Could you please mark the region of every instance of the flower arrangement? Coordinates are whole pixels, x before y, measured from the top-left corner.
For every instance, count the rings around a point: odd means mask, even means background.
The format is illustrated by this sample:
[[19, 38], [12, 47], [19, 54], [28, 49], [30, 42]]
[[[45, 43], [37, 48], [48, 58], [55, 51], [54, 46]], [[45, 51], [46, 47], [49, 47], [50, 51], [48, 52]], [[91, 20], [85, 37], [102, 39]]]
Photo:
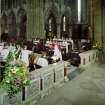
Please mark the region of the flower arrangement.
[[17, 49], [16, 51], [10, 50], [8, 55], [6, 59], [5, 58], [6, 63], [5, 61], [6, 65], [7, 66], [11, 65], [11, 64], [14, 60], [18, 60], [19, 58], [19, 56], [21, 52], [20, 50], [18, 51]]
[[100, 50], [98, 51], [102, 50], [102, 48], [101, 44], [97, 41], [96, 40], [93, 44], [93, 48]]
[[6, 65], [5, 64], [5, 69], [3, 81], [1, 83], [1, 87], [7, 91], [10, 97], [11, 96], [12, 96], [16, 94], [23, 89], [23, 88], [29, 84], [28, 73], [28, 68], [27, 68], [25, 63], [19, 59], [15, 59], [15, 55], [14, 52], [9, 52], [9, 53], [5, 61]]
[[23, 62], [21, 61], [20, 61], [16, 63], [15, 64], [5, 68], [5, 73], [4, 78], [1, 85], [2, 85], [3, 88], [7, 91], [10, 96], [11, 94], [11, 96], [16, 94], [20, 91], [21, 91], [23, 87], [27, 86], [29, 82], [28, 77], [28, 72], [27, 68]]

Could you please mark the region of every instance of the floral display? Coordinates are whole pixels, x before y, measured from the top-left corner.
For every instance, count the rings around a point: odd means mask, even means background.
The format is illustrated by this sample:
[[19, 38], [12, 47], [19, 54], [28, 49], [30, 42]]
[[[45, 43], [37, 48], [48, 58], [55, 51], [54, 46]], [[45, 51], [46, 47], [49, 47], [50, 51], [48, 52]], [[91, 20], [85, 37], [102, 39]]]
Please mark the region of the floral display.
[[22, 90], [22, 88], [26, 86], [26, 84], [27, 86], [29, 82], [28, 77], [28, 72], [27, 68], [26, 68], [24, 63], [21, 61], [20, 61], [15, 64], [5, 68], [5, 73], [4, 78], [2, 82], [2, 84], [3, 88], [7, 91], [9, 95], [13, 95], [18, 93], [18, 92]]
[[102, 48], [101, 44], [97, 41], [96, 40], [93, 44], [93, 48], [100, 50], [102, 50]]
[[19, 59], [15, 59], [14, 53], [12, 52], [10, 52], [7, 57], [5, 63], [6, 63], [5, 68], [4, 76], [2, 77], [4, 77], [2, 82], [1, 83], [1, 87], [7, 91], [10, 96], [12, 96], [16, 94], [20, 91], [26, 86], [29, 84], [28, 75], [28, 68], [27, 68], [25, 63]]

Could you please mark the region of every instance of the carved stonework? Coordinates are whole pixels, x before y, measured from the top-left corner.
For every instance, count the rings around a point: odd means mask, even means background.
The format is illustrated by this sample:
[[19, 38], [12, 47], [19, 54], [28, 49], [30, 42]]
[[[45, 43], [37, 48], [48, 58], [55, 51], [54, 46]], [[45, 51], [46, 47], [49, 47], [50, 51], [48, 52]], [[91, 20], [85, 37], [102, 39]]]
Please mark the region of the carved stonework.
[[[54, 77], [54, 73], [52, 72], [48, 73], [47, 73], [42, 77], [43, 79], [43, 89], [45, 90], [51, 88], [53, 85]], [[52, 69], [52, 71], [53, 71], [53, 70]]]
[[27, 16], [26, 11], [22, 8], [21, 7], [18, 11], [17, 16], [17, 20], [18, 28], [17, 26], [18, 30], [18, 38], [21, 37], [19, 38], [25, 39], [26, 37], [26, 28], [27, 20]]
[[31, 81], [29, 87], [28, 85], [26, 92], [28, 93], [26, 94], [27, 96], [25, 97], [29, 98], [34, 97], [38, 95], [40, 91], [40, 78], [36, 79]]
[[55, 69], [55, 83], [59, 84], [61, 82], [64, 80], [64, 64], [63, 63], [61, 64], [57, 67]]
[[10, 38], [12, 37], [16, 38], [16, 17], [14, 12], [12, 10], [9, 14], [8, 19], [8, 34]]
[[11, 97], [9, 97], [7, 93], [1, 90], [0, 91], [0, 105], [22, 105], [22, 95], [21, 94], [23, 93], [19, 92], [18, 94]]
[[[59, 22], [59, 15], [60, 17], [59, 10], [58, 6], [59, 7], [56, 3], [54, 3], [56, 4], [51, 4], [51, 6], [46, 9], [45, 10], [44, 14], [45, 24], [46, 36], [48, 36], [48, 34], [49, 30], [52, 34], [52, 37], [50, 38], [54, 38], [53, 37], [58, 35], [58, 37], [60, 32], [57, 32], [60, 30], [56, 28], [59, 26], [57, 25]], [[49, 28], [50, 26], [49, 22], [51, 17], [52, 17], [51, 26], [51, 28]]]
[[7, 17], [5, 13], [4, 12], [1, 18], [1, 33], [4, 33], [7, 28]]
[[28, 103], [30, 104], [28, 105], [33, 105], [39, 100], [41, 96], [40, 95], [40, 77], [36, 77], [38, 78], [34, 78], [34, 80], [31, 80], [29, 85], [30, 86], [26, 87], [26, 93], [25, 91], [26, 96], [26, 100], [24, 100]]

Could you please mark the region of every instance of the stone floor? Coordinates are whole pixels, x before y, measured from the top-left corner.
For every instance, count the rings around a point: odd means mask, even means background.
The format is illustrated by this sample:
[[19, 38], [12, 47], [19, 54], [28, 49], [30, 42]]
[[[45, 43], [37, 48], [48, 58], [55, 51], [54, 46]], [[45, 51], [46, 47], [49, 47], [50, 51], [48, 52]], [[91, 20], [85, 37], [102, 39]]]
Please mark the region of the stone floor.
[[70, 81], [69, 81], [62, 86], [63, 87], [58, 88], [48, 96], [47, 96], [43, 99], [41, 99], [39, 103], [36, 105], [105, 105], [105, 64], [101, 64], [97, 63], [98, 64], [93, 64], [86, 67], [84, 72], [83, 72], [75, 78]]

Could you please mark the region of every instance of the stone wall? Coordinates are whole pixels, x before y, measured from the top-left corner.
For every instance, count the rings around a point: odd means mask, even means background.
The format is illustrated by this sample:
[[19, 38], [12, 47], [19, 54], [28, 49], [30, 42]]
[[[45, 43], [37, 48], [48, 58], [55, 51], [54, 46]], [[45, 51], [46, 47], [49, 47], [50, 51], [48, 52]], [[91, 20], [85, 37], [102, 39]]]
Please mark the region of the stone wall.
[[44, 6], [43, 2], [40, 1], [42, 0], [32, 0], [31, 2], [28, 0], [27, 1], [27, 39], [30, 39], [34, 37], [41, 37], [39, 38], [43, 37], [44, 33], [44, 10], [42, 9], [44, 9], [43, 5]]
[[[21, 19], [22, 14], [20, 13], [23, 13], [23, 12], [19, 10], [24, 10], [24, 12], [24, 13], [26, 16], [26, 32], [22, 34], [25, 34], [25, 37], [29, 40], [30, 40], [35, 37], [44, 38], [45, 36], [46, 31], [45, 28], [45, 23], [48, 22], [48, 17], [51, 13], [51, 11], [54, 15], [56, 19], [57, 25], [57, 36], [59, 39], [61, 32], [61, 17], [65, 14], [63, 13], [67, 12], [67, 14], [70, 20], [71, 20], [72, 20], [71, 17], [71, 11], [70, 6], [66, 6], [64, 3], [64, 0], [53, 0], [55, 1], [49, 0], [31, 0], [33, 1], [26, 0], [26, 3], [25, 4], [21, 2], [22, 3], [19, 3], [20, 1], [12, 4], [10, 5], [12, 6], [7, 9], [8, 6], [6, 5], [4, 5], [4, 9], [3, 7], [1, 17], [4, 14], [6, 14], [7, 18], [7, 20], [11, 20], [8, 17], [11, 11], [14, 11], [12, 12], [14, 15], [15, 20], [16, 18], [16, 23], [14, 26], [13, 23], [10, 27], [7, 21], [7, 29], [9, 32], [10, 36], [12, 35], [13, 37], [13, 35], [19, 38], [24, 38], [21, 34], [23, 33], [20, 33], [20, 29], [22, 32], [22, 27], [21, 25], [20, 27], [21, 23], [19, 23]], [[6, 29], [6, 28], [2, 28], [3, 33]], [[13, 31], [12, 25], [15, 29]], [[7, 4], [3, 2], [2, 4], [3, 4]], [[17, 6], [13, 6], [16, 5], [18, 2]], [[69, 20], [69, 25], [70, 23], [70, 22]], [[24, 28], [23, 30], [25, 30]]]
[[105, 6], [105, 1], [103, 0], [89, 0], [87, 1], [88, 3], [88, 21], [91, 27], [92, 33], [91, 35], [92, 39], [97, 41], [101, 43], [99, 44], [102, 44], [103, 38], [105, 34], [105, 27], [104, 29], [105, 25], [105, 8], [104, 4]]
[[85, 24], [87, 24], [88, 23], [87, 18], [88, 20], [87, 13], [87, 0], [81, 0], [82, 7], [81, 8], [81, 22]]
[[60, 62], [55, 64], [50, 65], [47, 67], [42, 68], [36, 71], [34, 71], [30, 73], [30, 84], [27, 88], [26, 86], [26, 97], [25, 95], [26, 99], [25, 102], [28, 103], [30, 103], [30, 105], [36, 105], [37, 102], [42, 98], [50, 94], [51, 94], [52, 90], [58, 86], [60, 86], [58, 85], [64, 82], [64, 70], [65, 64], [64, 62]]
[[102, 2], [103, 6], [103, 42], [105, 45], [105, 1], [103, 0], [103, 4]]
[[[23, 15], [26, 13], [26, 5], [21, 6], [23, 7], [19, 7], [6, 10], [3, 10], [1, 14], [1, 18], [0, 18], [2, 26], [1, 27], [1, 34], [5, 32], [6, 30], [8, 33], [10, 38], [11, 37], [23, 37], [20, 32], [21, 29], [20, 24], [21, 26], [22, 16]], [[3, 17], [4, 15], [6, 19], [6, 22]]]
[[101, 43], [102, 41], [102, 19], [101, 8], [101, 4], [100, 0], [94, 0], [93, 2], [94, 16], [94, 30], [95, 40]]
[[[26, 26], [26, 30], [25, 37], [29, 40], [30, 40], [35, 37], [37, 37], [44, 38], [45, 36], [46, 31], [45, 28], [45, 24], [50, 13], [52, 12], [55, 16], [57, 24], [57, 37], [59, 38], [61, 35], [61, 19], [65, 12], [68, 14], [69, 20], [69, 25], [70, 25], [77, 22], [77, 4], [76, 0], [67, 1], [61, 0], [26, 0], [26, 2], [25, 4], [20, 3], [19, 2], [17, 6], [13, 6], [17, 4], [15, 3], [11, 5], [11, 8], [7, 9], [6, 10], [7, 6], [3, 6], [6, 8], [4, 10], [3, 8], [1, 15], [0, 15], [2, 18], [3, 13], [5, 13], [8, 19], [9, 14], [12, 10], [15, 15], [16, 21], [16, 25], [13, 27], [16, 27], [12, 33], [10, 31], [10, 34], [17, 35], [17, 37], [21, 37], [23, 36], [19, 35], [20, 30], [19, 27], [19, 21], [20, 17], [18, 16], [18, 12], [20, 8], [22, 8], [26, 14], [27, 19]], [[103, 0], [83, 0], [82, 5], [82, 22], [85, 23], [89, 23], [89, 24], [91, 27], [90, 37], [100, 42], [101, 43], [103, 38], [105, 35], [105, 5], [105, 1]], [[7, 26], [10, 30], [10, 25], [9, 27], [7, 23]], [[100, 2], [103, 1], [102, 3]], [[1, 30], [0, 32], [1, 34]], [[1, 21], [1, 18], [0, 19]], [[3, 29], [2, 30], [3, 32]]]
[[85, 67], [90, 64], [95, 63], [93, 62], [98, 61], [98, 51], [96, 50], [89, 50], [91, 51], [87, 51], [79, 54], [79, 55], [81, 59], [80, 63], [81, 61], [80, 66], [81, 67]]
[[[13, 103], [13, 105], [27, 105], [26, 103], [28, 103], [28, 105], [33, 105], [37, 105], [37, 102], [42, 98], [50, 94], [52, 91], [53, 90], [61, 84], [64, 83], [65, 78], [64, 73], [65, 62], [61, 61], [63, 62], [59, 62], [48, 66], [49, 67], [43, 67], [45, 68], [38, 69], [29, 73], [30, 82], [28, 86], [26, 87], [25, 88], [25, 94], [22, 92], [20, 92], [20, 93], [15, 96], [17, 97], [13, 97], [12, 101]], [[7, 93], [4, 91], [0, 89], [0, 105], [9, 105], [10, 98], [9, 100]], [[22, 95], [23, 97], [22, 93], [23, 93], [25, 97], [24, 104], [22, 104]]]

